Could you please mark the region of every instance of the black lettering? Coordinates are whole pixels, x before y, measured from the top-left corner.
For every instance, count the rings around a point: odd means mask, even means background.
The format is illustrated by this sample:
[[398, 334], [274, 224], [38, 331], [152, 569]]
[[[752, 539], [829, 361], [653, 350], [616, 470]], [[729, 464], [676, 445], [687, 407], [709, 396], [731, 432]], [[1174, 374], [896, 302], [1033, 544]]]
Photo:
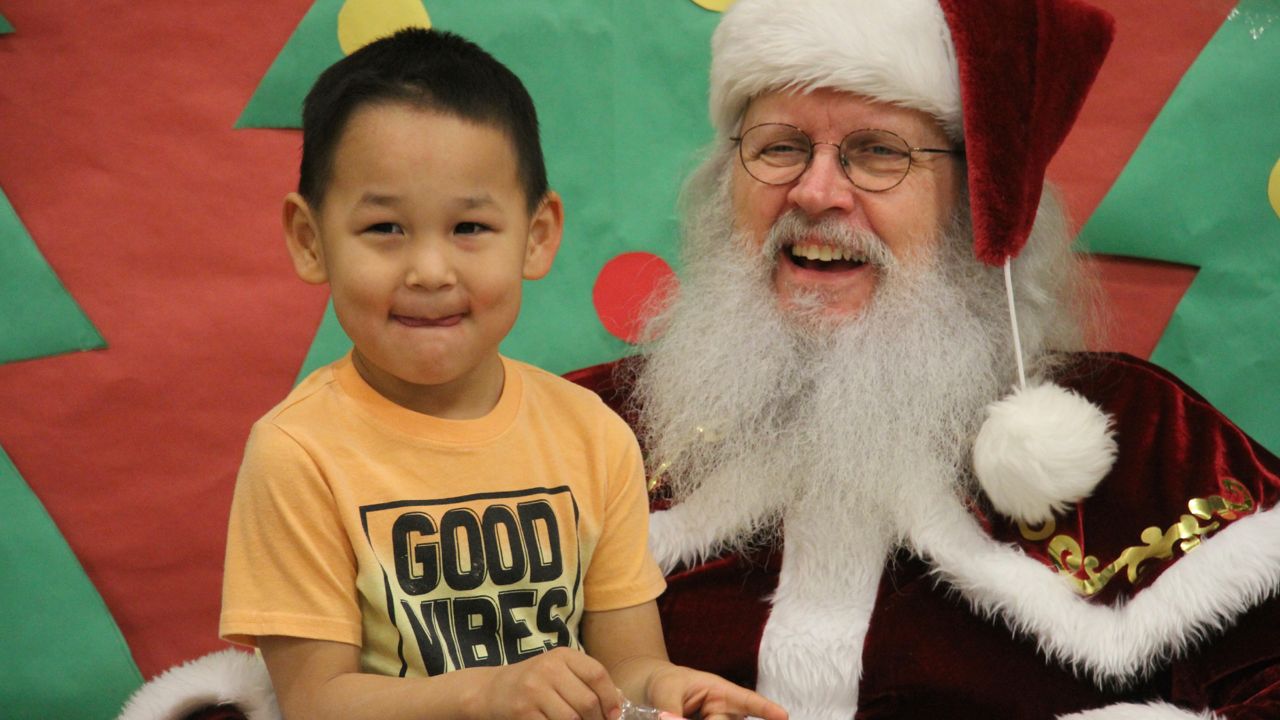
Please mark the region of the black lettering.
[[532, 636], [532, 632], [524, 621], [515, 617], [513, 611], [517, 608], [533, 608], [536, 602], [536, 593], [532, 590], [516, 590], [499, 593], [499, 605], [501, 617], [502, 641], [506, 663], [513, 664], [544, 652], [540, 645], [529, 651], [521, 651], [521, 644], [523, 640]]
[[[469, 591], [478, 588], [484, 581], [486, 575], [481, 537], [480, 524], [473, 512], [464, 508], [455, 508], [445, 513], [441, 520], [440, 531], [442, 557], [442, 572], [446, 584], [455, 591]], [[462, 566], [463, 560], [461, 551], [465, 545], [467, 566], [464, 571]]]
[[[486, 564], [490, 579], [497, 585], [502, 586], [514, 584], [524, 579], [527, 564], [526, 551], [521, 540], [517, 518], [509, 507], [501, 505], [493, 505], [485, 510], [482, 521]], [[499, 532], [506, 535], [508, 553], [504, 553]]]
[[[407, 601], [401, 600], [401, 604], [413, 631], [427, 673], [432, 676], [444, 674], [447, 670], [444, 653], [446, 644], [450, 645], [447, 634], [442, 640], [437, 628], [447, 631], [448, 625], [448, 600], [424, 601], [420, 604], [422, 616], [421, 620]], [[449, 646], [449, 653], [457, 666], [456, 650]]]
[[423, 513], [405, 513], [397, 518], [392, 528], [393, 555], [397, 580], [403, 591], [410, 595], [423, 595], [434, 589], [439, 582], [439, 548], [435, 542], [413, 543], [412, 536], [430, 536], [435, 534], [437, 529], [431, 517]]
[[[518, 510], [522, 532], [526, 541], [530, 566], [529, 577], [530, 581], [535, 583], [556, 580], [561, 576], [563, 565], [557, 520], [552, 507], [546, 500], [519, 503]], [[542, 535], [546, 535], [547, 547], [543, 548]], [[540, 525], [542, 534], [538, 531]]]
[[567, 590], [563, 587], [558, 586], [549, 588], [538, 603], [536, 623], [538, 631], [546, 635], [555, 634], [556, 638], [555, 642], [544, 640], [543, 644], [547, 652], [556, 647], [569, 647], [572, 643], [571, 633], [564, 619], [557, 613], [553, 613], [554, 608], [567, 608], [569, 604], [569, 596]]
[[462, 668], [458, 654], [456, 638], [453, 634], [453, 625], [451, 621], [451, 602], [446, 599], [437, 599], [432, 602], [432, 608], [434, 615], [434, 622], [444, 640], [454, 668]]
[[453, 601], [455, 635], [457, 639], [463, 667], [492, 666], [503, 665], [503, 660], [498, 635], [498, 612], [491, 597], [472, 597], [458, 598]]

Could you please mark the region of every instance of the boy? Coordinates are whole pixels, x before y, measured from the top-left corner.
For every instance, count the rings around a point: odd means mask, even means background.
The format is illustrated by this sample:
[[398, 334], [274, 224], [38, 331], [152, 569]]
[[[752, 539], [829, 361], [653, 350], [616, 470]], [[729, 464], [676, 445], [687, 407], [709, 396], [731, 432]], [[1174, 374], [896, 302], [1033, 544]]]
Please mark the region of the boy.
[[347, 358], [312, 374], [253, 428], [238, 482], [229, 527], [221, 632], [227, 639], [260, 647], [286, 718], [529, 718], [613, 720], [621, 713], [619, 688], [633, 701], [705, 717], [750, 715], [786, 720], [781, 708], [725, 680], [667, 663], [654, 600], [665, 584], [646, 548], [647, 508], [639, 450], [626, 425], [592, 394], [544, 371], [500, 357], [497, 347], [517, 318], [522, 280], [545, 276], [560, 245], [562, 202], [547, 186], [532, 102], [516, 76], [476, 46], [449, 33], [407, 29], [355, 52], [322, 74], [305, 101], [300, 187], [283, 204], [287, 245], [300, 278], [329, 285], [337, 317], [355, 345]]

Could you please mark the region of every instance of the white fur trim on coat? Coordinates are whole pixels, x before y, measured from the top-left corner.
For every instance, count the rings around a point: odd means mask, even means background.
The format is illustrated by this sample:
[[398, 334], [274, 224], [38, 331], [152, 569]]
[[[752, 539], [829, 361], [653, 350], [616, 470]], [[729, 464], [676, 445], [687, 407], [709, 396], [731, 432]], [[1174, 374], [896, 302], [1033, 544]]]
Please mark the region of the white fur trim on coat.
[[921, 511], [908, 535], [915, 548], [929, 559], [936, 572], [966, 598], [977, 612], [1001, 618], [1013, 631], [1036, 639], [1042, 651], [1102, 686], [1128, 686], [1228, 627], [1251, 608], [1280, 593], [1280, 510], [1272, 509], [1241, 518], [1176, 560], [1151, 585], [1117, 607], [1094, 604], [1076, 594], [1058, 572], [1023, 554], [1020, 549], [991, 539], [958, 501], [937, 500]]
[[979, 483], [997, 511], [1009, 517], [1035, 525], [1041, 524], [1068, 507], [1090, 495], [1113, 465], [1117, 450], [1109, 417], [1081, 395], [1058, 385], [1047, 383], [1019, 389], [987, 407], [986, 417], [972, 447], [974, 470]]
[[1160, 702], [1146, 704], [1117, 704], [1064, 716], [1060, 716], [1058, 720], [1220, 720], [1220, 716], [1210, 711], [1194, 712]]
[[802, 89], [828, 88], [844, 90], [928, 113], [940, 121], [950, 137], [957, 140], [963, 137], [958, 67], [948, 25], [937, 0], [738, 0], [725, 14], [713, 35], [710, 80], [710, 109], [713, 125], [722, 136], [732, 135], [748, 102], [759, 93], [787, 88]]
[[233, 649], [228, 649], [206, 655], [170, 669], [146, 683], [129, 698], [117, 720], [177, 720], [197, 710], [208, 707], [229, 704], [235, 705], [251, 720], [280, 720], [281, 716], [265, 665], [256, 654]]
[[760, 640], [757, 691], [785, 707], [792, 717], [805, 720], [849, 720], [857, 711], [863, 652], [850, 650], [862, 648], [870, 625], [889, 541], [873, 531], [834, 532], [825, 521], [825, 510], [812, 508], [787, 514], [782, 521], [788, 529], [777, 587], [771, 599], [771, 610]]

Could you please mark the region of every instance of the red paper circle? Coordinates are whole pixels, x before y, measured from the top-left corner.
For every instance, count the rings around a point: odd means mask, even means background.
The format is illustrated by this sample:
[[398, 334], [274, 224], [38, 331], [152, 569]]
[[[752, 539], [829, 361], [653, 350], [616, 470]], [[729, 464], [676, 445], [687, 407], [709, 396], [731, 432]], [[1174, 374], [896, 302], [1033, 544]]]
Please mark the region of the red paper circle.
[[628, 343], [637, 343], [646, 319], [644, 315], [650, 298], [654, 292], [674, 281], [674, 273], [668, 264], [659, 256], [646, 252], [631, 252], [618, 255], [606, 263], [598, 275], [593, 288], [593, 302], [601, 322], [610, 334]]

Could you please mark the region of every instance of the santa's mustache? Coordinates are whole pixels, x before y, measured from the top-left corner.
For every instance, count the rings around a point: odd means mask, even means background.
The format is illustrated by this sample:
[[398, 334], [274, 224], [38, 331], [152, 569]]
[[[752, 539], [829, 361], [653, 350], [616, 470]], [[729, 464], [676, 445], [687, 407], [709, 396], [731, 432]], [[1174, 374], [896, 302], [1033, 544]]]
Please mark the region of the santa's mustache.
[[869, 229], [852, 226], [846, 222], [830, 216], [812, 218], [799, 209], [793, 209], [774, 222], [765, 238], [761, 251], [765, 258], [772, 260], [781, 250], [789, 250], [798, 245], [820, 245], [841, 251], [845, 258], [857, 258], [878, 268], [892, 268], [896, 263], [896, 259], [884, 241], [874, 232]]

